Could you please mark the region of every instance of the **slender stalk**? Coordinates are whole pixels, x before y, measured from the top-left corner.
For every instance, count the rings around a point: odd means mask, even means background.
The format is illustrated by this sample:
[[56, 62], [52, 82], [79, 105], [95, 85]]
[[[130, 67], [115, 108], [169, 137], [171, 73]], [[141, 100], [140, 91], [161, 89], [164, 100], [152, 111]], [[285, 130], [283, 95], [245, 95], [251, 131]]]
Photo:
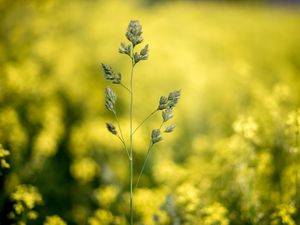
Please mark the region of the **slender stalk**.
[[158, 109], [155, 110], [151, 113], [137, 126], [133, 132], [133, 134], [148, 120], [150, 118], [157, 112], [158, 112]]
[[130, 89], [122, 83], [119, 84], [124, 88], [130, 93], [131, 93]]
[[133, 107], [133, 75], [134, 65], [133, 50], [132, 52], [132, 63], [130, 81], [130, 159], [129, 157], [130, 161], [130, 224], [133, 225], [134, 218], [133, 217], [133, 138], [132, 125]]
[[164, 121], [162, 121], [161, 125], [160, 125], [159, 129], [160, 131], [164, 123]]
[[118, 135], [118, 137], [123, 144], [126, 152], [129, 158], [130, 158], [126, 143], [124, 138], [122, 130], [120, 124], [116, 111], [113, 111], [113, 113], [117, 122], [120, 133], [121, 136]]
[[298, 199], [299, 193], [299, 189], [298, 187], [299, 183], [298, 172], [296, 168], [295, 173], [295, 205], [297, 209], [299, 206], [299, 197]]
[[135, 186], [136, 189], [139, 183], [139, 181], [142, 175], [148, 160], [151, 150], [153, 145], [152, 142], [150, 142], [146, 156], [146, 157], [143, 164], [142, 168], [139, 174], [137, 182]]
[[117, 122], [121, 137], [124, 143], [125, 143], [125, 141], [122, 130], [120, 124], [118, 117], [116, 112], [114, 111], [113, 113], [115, 118]]
[[[145, 45], [140, 52], [134, 52], [134, 48], [143, 41], [142, 34], [142, 27], [138, 20], [131, 20], [126, 31], [126, 37], [130, 42], [128, 46], [126, 43], [121, 43], [121, 47], [119, 49], [119, 53], [128, 55], [131, 59], [130, 86], [124, 85], [121, 81], [121, 74], [116, 74], [109, 65], [102, 64], [102, 66], [104, 71], [105, 79], [110, 80], [115, 84], [119, 84], [130, 93], [130, 107], [129, 112], [130, 116], [129, 123], [130, 138], [128, 149], [126, 144], [117, 115], [115, 106], [117, 95], [108, 87], [105, 89], [105, 106], [109, 111], [113, 111], [118, 124], [118, 128], [121, 134], [118, 134], [115, 126], [111, 123], [107, 123], [107, 128], [109, 132], [118, 137], [118, 138], [123, 144], [129, 158], [130, 164], [130, 202], [130, 225], [134, 225], [134, 212], [133, 189], [133, 136], [138, 129], [150, 118], [158, 111], [166, 109], [163, 113], [163, 120], [169, 120], [172, 116], [172, 110], [165, 107], [173, 108], [177, 103], [180, 97], [180, 89], [169, 93], [168, 97], [162, 96], [160, 99], [158, 108], [151, 113], [133, 130], [133, 89], [134, 67], [140, 61], [146, 60], [149, 55], [148, 45]], [[153, 145], [162, 140], [161, 133], [162, 123], [159, 130], [157, 129], [153, 129], [151, 135], [151, 140], [144, 163], [138, 178], [136, 186], [138, 185], [141, 175], [142, 175], [146, 165]], [[168, 130], [170, 133], [174, 128], [174, 127]]]
[[126, 152], [129, 159], [130, 159], [130, 156], [125, 142], [118, 134], [117, 136], [118, 138], [122, 143]]

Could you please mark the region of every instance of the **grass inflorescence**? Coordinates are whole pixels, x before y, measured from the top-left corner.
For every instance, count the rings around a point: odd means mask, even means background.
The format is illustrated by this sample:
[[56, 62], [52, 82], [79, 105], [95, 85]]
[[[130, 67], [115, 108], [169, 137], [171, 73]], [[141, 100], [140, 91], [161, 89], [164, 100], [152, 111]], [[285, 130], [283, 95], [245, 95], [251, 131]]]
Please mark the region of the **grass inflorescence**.
[[[152, 112], [133, 130], [133, 101], [134, 95], [133, 89], [134, 69], [137, 63], [148, 59], [149, 55], [149, 44], [145, 45], [139, 52], [135, 52], [135, 47], [143, 42], [142, 31], [142, 26], [138, 20], [132, 20], [129, 24], [125, 35], [129, 42], [129, 44], [122, 42], [118, 53], [127, 55], [131, 61], [131, 70], [129, 87], [122, 83], [122, 77], [121, 73], [115, 73], [112, 67], [106, 64], [101, 63], [105, 79], [112, 82], [114, 84], [120, 85], [130, 93], [130, 109], [129, 113], [130, 117], [129, 122], [130, 125], [129, 130], [129, 151], [127, 148], [127, 142], [125, 139], [118, 119], [116, 107], [117, 95], [109, 86], [106, 87], [105, 92], [105, 108], [113, 113], [118, 125], [118, 130], [113, 123], [109, 122], [106, 123], [107, 130], [112, 134], [118, 137], [118, 138], [124, 146], [126, 152], [130, 163], [130, 189], [129, 187], [130, 195], [130, 224], [133, 225], [134, 219], [133, 188], [138, 186], [140, 178], [143, 173], [149, 158], [153, 145], [163, 140], [162, 135], [163, 132], [170, 133], [175, 129], [175, 124], [170, 124], [162, 131], [163, 125], [173, 118], [173, 109], [177, 104], [181, 94], [180, 90], [171, 91], [167, 96], [161, 96], [159, 100], [158, 107]], [[133, 135], [146, 121], [159, 111], [162, 111], [162, 121], [160, 127], [152, 130], [149, 144], [145, 159], [137, 180], [135, 186], [133, 184], [133, 159], [134, 155], [133, 146]]]

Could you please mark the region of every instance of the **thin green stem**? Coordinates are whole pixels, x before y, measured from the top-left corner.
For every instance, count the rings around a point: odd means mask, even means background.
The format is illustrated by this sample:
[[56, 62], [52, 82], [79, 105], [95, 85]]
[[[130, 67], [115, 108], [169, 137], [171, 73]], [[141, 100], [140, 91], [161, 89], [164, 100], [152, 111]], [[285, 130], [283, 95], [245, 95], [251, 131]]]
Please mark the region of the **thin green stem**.
[[120, 124], [117, 114], [114, 110], [113, 112], [114, 116], [117, 122], [118, 126], [121, 136], [121, 137], [125, 144], [125, 141], [122, 130]]
[[124, 88], [130, 93], [131, 93], [130, 89], [122, 83], [119, 84]]
[[295, 206], [298, 207], [299, 207], [299, 197], [298, 199], [299, 193], [299, 181], [298, 172], [296, 168], [295, 175], [295, 190], [296, 188], [295, 193]]
[[116, 111], [113, 111], [113, 113], [117, 122], [120, 133], [121, 136], [118, 135], [119, 138], [123, 144], [126, 152], [129, 158], [130, 158], [128, 150], [126, 144], [123, 134], [120, 124]]
[[138, 185], [141, 177], [142, 175], [148, 160], [149, 156], [151, 152], [152, 147], [153, 145], [151, 141], [150, 142], [146, 156], [146, 157], [143, 164], [142, 168], [139, 174], [137, 182], [135, 186], [136, 189]]
[[159, 130], [161, 130], [162, 127], [164, 123], [164, 122], [163, 120], [160, 126]]
[[132, 63], [130, 79], [130, 225], [133, 225], [134, 218], [133, 217], [133, 138], [132, 125], [133, 107], [133, 74], [134, 66], [133, 49], [131, 55]]
[[133, 132], [133, 135], [145, 122], [157, 112], [158, 112], [158, 109], [155, 110], [151, 113], [137, 126]]
[[129, 159], [130, 159], [130, 156], [125, 142], [118, 134], [117, 136], [118, 138], [122, 143], [126, 152]]

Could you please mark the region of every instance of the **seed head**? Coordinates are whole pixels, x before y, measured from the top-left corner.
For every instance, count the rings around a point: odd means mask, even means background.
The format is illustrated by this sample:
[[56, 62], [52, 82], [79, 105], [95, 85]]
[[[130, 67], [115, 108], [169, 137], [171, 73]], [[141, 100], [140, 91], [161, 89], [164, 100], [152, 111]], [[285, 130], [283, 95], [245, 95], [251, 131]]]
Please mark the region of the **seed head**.
[[169, 93], [168, 99], [169, 103], [168, 102], [168, 107], [172, 108], [175, 107], [179, 100], [181, 95], [181, 90], [176, 90], [174, 91]]
[[142, 60], [147, 60], [149, 55], [148, 56], [149, 51], [148, 46], [147, 44], [140, 52], [140, 53], [135, 52], [134, 55], [134, 60], [135, 64]]
[[106, 80], [110, 80], [115, 84], [120, 84], [121, 82], [121, 74], [119, 73], [115, 73], [110, 66], [102, 63], [102, 65], [101, 63], [104, 73], [104, 77]]
[[117, 135], [117, 131], [115, 126], [111, 123], [109, 122], [110, 123], [106, 123], [106, 128], [107, 126], [108, 131], [114, 135]]
[[168, 102], [168, 98], [164, 96], [161, 96], [159, 102], [158, 110], [163, 110], [167, 108], [168, 104], [167, 105]]
[[147, 60], [149, 56], [149, 45], [147, 44], [140, 52], [140, 57], [141, 59], [139, 60]]
[[116, 94], [114, 93], [110, 87], [106, 87], [105, 94], [105, 104], [106, 108], [110, 111], [115, 112], [115, 105], [117, 98]]
[[152, 142], [152, 144], [154, 144], [162, 140], [162, 137], [160, 135], [160, 130], [158, 129], [153, 129], [152, 132], [151, 136], [152, 140], [151, 138]]
[[126, 54], [130, 56], [131, 54], [131, 45], [126, 45], [126, 44], [122, 42], [121, 45], [121, 47], [119, 49], [119, 53], [124, 54]]
[[176, 126], [172, 124], [170, 125], [166, 128], [164, 132], [169, 133], [170, 133], [174, 130]]
[[143, 41], [142, 34], [142, 27], [139, 22], [138, 20], [131, 20], [128, 26], [126, 34], [127, 39], [133, 44], [133, 47], [139, 44]]
[[134, 63], [136, 64], [141, 60], [140, 57], [139, 53], [135, 52], [134, 55]]
[[117, 73], [116, 75], [115, 73], [115, 77], [112, 83], [115, 84], [120, 84], [121, 82], [121, 77], [122, 79], [121, 73]]
[[162, 112], [162, 114], [163, 122], [165, 122], [172, 118], [173, 117], [172, 108], [168, 108]]

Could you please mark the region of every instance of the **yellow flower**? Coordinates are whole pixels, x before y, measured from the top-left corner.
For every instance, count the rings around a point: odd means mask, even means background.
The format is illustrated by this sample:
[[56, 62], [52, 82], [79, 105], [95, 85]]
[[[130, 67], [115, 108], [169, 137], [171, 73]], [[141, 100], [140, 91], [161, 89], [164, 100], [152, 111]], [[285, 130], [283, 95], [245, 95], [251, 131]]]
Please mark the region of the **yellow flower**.
[[99, 168], [97, 164], [92, 158], [86, 157], [87, 158], [77, 159], [71, 166], [70, 171], [74, 178], [75, 178], [81, 182], [84, 183], [90, 182], [96, 175], [99, 170]]
[[5, 159], [1, 159], [0, 163], [2, 168], [7, 169], [5, 168], [10, 168], [10, 166]]
[[38, 213], [35, 211], [29, 211], [27, 215], [28, 219], [33, 220], [37, 219], [38, 217]]
[[0, 143], [0, 158], [3, 158], [11, 154], [10, 153], [9, 151], [4, 149]]
[[292, 225], [296, 225], [296, 222], [293, 220], [292, 215], [296, 213], [296, 208], [293, 206], [286, 204], [282, 204], [277, 207], [277, 211], [271, 215], [273, 219], [272, 224], [276, 224], [278, 221], [278, 220], [283, 223], [281, 224]]
[[196, 211], [199, 205], [199, 191], [197, 187], [191, 183], [185, 183], [181, 185], [176, 189], [177, 195], [176, 202], [181, 206], [182, 206], [187, 213], [191, 213]]
[[98, 188], [95, 192], [96, 197], [99, 203], [104, 206], [107, 207], [114, 202], [119, 191], [115, 186], [105, 186], [107, 187]]
[[238, 134], [242, 135], [244, 138], [249, 139], [255, 139], [257, 130], [258, 130], [258, 126], [257, 124], [251, 116], [247, 117], [243, 116], [241, 116], [234, 122], [233, 127], [234, 131]]
[[153, 220], [153, 216], [155, 215], [159, 216], [161, 221], [163, 221], [167, 220], [167, 216], [164, 212], [160, 210], [160, 207], [165, 199], [166, 193], [166, 191], [162, 189], [154, 189], [140, 188], [135, 191], [134, 196], [135, 213], [141, 217], [141, 221], [145, 224], [151, 225], [154, 224]]
[[15, 204], [14, 203], [13, 207], [16, 213], [16, 214], [20, 214], [24, 211], [24, 207], [23, 207], [22, 203], [19, 202]]
[[113, 214], [112, 216], [111, 212], [104, 210], [100, 209], [96, 211], [94, 216], [90, 218], [89, 219], [88, 221], [89, 225], [109, 225], [113, 220]]
[[23, 202], [26, 207], [30, 209], [34, 208], [35, 205], [43, 203], [42, 202], [42, 197], [39, 193], [36, 187], [29, 185], [20, 185], [16, 187], [16, 191], [11, 194], [11, 199], [14, 201], [19, 202]]
[[229, 221], [227, 217], [226, 218], [227, 210], [221, 203], [216, 202], [211, 205], [203, 209], [203, 214], [204, 212], [205, 216], [203, 220], [203, 225], [212, 225], [216, 224], [223, 225], [228, 225], [229, 223]]
[[67, 225], [66, 222], [63, 221], [59, 216], [55, 215], [51, 216], [48, 216], [46, 219], [46, 220], [43, 225]]

